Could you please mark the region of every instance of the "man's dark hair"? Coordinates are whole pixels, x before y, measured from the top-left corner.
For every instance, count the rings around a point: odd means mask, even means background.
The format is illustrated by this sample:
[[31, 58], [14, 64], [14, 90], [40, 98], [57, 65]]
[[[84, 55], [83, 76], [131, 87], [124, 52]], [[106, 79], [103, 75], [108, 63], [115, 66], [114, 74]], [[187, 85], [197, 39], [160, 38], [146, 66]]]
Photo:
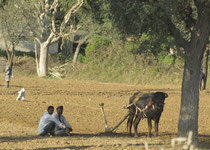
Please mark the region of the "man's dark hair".
[[59, 106], [55, 109], [59, 110], [57, 109], [62, 109], [63, 111], [63, 106]]
[[53, 109], [55, 108], [51, 105], [49, 106], [48, 106], [47, 110]]

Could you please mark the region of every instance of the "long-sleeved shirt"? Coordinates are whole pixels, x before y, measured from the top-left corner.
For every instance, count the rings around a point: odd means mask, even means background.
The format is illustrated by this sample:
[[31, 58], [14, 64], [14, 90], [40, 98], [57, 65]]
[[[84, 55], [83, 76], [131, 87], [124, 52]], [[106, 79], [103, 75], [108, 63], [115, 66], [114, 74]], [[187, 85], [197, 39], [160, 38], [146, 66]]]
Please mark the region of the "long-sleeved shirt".
[[11, 68], [8, 66], [7, 65], [5, 72], [5, 79], [6, 81], [10, 81], [10, 77], [13, 77], [13, 73]]
[[[60, 116], [60, 120], [58, 115], [59, 114], [55, 113], [53, 115], [54, 118], [62, 123], [68, 128], [72, 129], [72, 127], [71, 126], [63, 115]], [[58, 125], [58, 127], [59, 127], [59, 126]]]
[[44, 133], [44, 128], [48, 123], [52, 121], [56, 123], [56, 126], [60, 126], [58, 127], [61, 128], [65, 129], [65, 125], [58, 120], [56, 119], [51, 115], [47, 112], [45, 113], [44, 114], [41, 119], [39, 124], [38, 131], [40, 135], [43, 131]]

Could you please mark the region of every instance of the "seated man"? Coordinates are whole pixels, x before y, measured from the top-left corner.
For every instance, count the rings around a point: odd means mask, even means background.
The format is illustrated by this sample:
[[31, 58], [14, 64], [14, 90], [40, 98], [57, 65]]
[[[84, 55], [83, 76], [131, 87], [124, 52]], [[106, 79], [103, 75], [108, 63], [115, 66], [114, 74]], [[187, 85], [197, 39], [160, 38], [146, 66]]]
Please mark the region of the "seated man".
[[66, 127], [65, 129], [61, 128], [60, 127], [56, 125], [55, 130], [55, 136], [69, 136], [71, 131], [72, 131], [72, 129], [71, 125], [70, 125], [62, 114], [63, 112], [63, 106], [58, 106], [57, 109], [57, 113], [53, 114], [53, 117], [57, 120], [64, 124]]
[[54, 111], [54, 107], [53, 106], [49, 106], [46, 113], [45, 112], [41, 119], [39, 124], [38, 131], [40, 136], [45, 136], [49, 134], [54, 135], [55, 127], [56, 126], [57, 126], [62, 129], [65, 129], [66, 128], [64, 124], [54, 118], [52, 115]]

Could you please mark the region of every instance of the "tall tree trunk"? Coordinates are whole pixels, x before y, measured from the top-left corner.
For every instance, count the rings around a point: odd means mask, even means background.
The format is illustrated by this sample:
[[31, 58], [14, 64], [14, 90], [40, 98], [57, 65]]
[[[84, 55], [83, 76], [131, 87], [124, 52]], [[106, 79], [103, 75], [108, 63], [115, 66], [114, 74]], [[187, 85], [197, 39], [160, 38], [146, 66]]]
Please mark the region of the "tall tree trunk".
[[[182, 88], [181, 103], [179, 120], [178, 129], [178, 135], [180, 136], [184, 136], [186, 137], [191, 130], [193, 133], [192, 141], [194, 146], [198, 147], [198, 123], [199, 101], [199, 89], [200, 75], [201, 65], [203, 58], [204, 52], [206, 48], [209, 38], [210, 27], [210, 23], [208, 19], [206, 18], [210, 18], [207, 15], [203, 14], [202, 8], [199, 7], [198, 17], [198, 21], [194, 28], [191, 28], [191, 35], [190, 42], [184, 42], [183, 47], [184, 45], [185, 53], [185, 58], [184, 71], [182, 84]], [[200, 6], [198, 2], [196, 6]]]
[[203, 69], [204, 77], [203, 81], [200, 82], [202, 82], [202, 86], [201, 89], [204, 90], [206, 89], [206, 86], [208, 74], [208, 58], [210, 46], [209, 44], [206, 48], [205, 53], [204, 51], [203, 65]]
[[45, 43], [41, 43], [43, 44], [40, 44], [40, 51], [39, 66], [39, 77], [42, 77], [47, 76], [48, 72], [48, 55], [49, 45], [46, 45]]
[[[199, 102], [199, 88], [200, 74], [201, 64], [203, 56], [204, 50], [200, 47], [203, 47], [202, 46], [194, 44], [193, 47], [191, 44], [191, 50], [186, 51], [185, 60], [184, 71], [182, 85], [181, 106], [179, 119], [178, 130], [178, 135], [181, 136], [187, 136], [190, 130], [193, 132], [193, 142], [196, 147], [198, 144], [198, 122]], [[202, 49], [198, 50], [197, 50], [198, 46]]]

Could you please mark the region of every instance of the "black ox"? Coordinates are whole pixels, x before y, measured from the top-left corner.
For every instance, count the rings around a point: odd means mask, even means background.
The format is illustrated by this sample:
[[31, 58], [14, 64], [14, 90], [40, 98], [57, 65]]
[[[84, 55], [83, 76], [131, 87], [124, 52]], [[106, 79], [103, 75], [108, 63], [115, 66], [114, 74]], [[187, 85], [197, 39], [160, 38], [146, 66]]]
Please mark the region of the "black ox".
[[158, 127], [160, 118], [163, 111], [165, 98], [169, 97], [167, 96], [169, 95], [163, 92], [147, 93], [136, 92], [129, 100], [129, 104], [127, 107], [129, 110], [129, 117], [127, 123], [127, 129], [129, 130], [129, 134], [131, 135], [132, 123], [134, 126], [134, 130], [135, 136], [138, 136], [137, 128], [139, 123], [142, 118], [147, 118], [148, 122], [148, 136], [151, 137], [152, 124], [152, 120], [156, 121], [155, 122], [155, 136], [158, 136]]

